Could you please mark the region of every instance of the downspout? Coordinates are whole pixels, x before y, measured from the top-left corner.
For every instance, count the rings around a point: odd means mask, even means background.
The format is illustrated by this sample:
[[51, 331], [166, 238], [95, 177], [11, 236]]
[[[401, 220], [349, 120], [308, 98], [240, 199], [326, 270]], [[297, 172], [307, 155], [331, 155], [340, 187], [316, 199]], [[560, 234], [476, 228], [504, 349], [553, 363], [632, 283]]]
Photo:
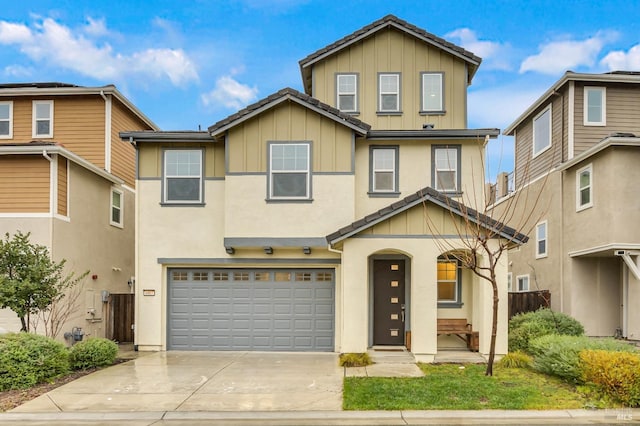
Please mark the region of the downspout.
[[100, 95], [105, 102], [105, 142], [104, 151], [105, 155], [104, 160], [104, 169], [109, 172], [111, 172], [111, 112], [111, 98], [106, 96], [103, 90], [100, 90]]
[[628, 328], [628, 297], [629, 277], [628, 270], [632, 273], [636, 280], [640, 280], [640, 271], [637, 264], [631, 257], [633, 255], [637, 257], [640, 253], [635, 251], [630, 252], [625, 250], [615, 250], [615, 255], [621, 257], [627, 267], [627, 271], [623, 271], [623, 296], [622, 294], [623, 301], [622, 336], [627, 338]]
[[54, 162], [52, 157], [47, 153], [46, 149], [43, 148], [42, 155], [50, 164], [50, 178], [49, 183], [50, 187], [49, 194], [50, 199], [49, 208], [50, 212], [49, 217], [50, 224], [49, 225], [49, 243], [48, 245], [52, 258], [54, 254], [53, 252], [54, 222], [54, 198], [57, 194], [56, 193], [56, 185], [54, 186], [57, 176], [57, 170], [54, 170], [53, 166]]
[[345, 289], [345, 285], [343, 277], [343, 267], [342, 260], [343, 250], [340, 250], [332, 248], [331, 244], [327, 244], [327, 250], [330, 252], [339, 254], [341, 259], [340, 268], [340, 296], [341, 303], [340, 318], [340, 331], [341, 329], [340, 338], [340, 346], [339, 351], [342, 351], [344, 335], [345, 331], [344, 328], [345, 322], [344, 307], [345, 303], [344, 299]]

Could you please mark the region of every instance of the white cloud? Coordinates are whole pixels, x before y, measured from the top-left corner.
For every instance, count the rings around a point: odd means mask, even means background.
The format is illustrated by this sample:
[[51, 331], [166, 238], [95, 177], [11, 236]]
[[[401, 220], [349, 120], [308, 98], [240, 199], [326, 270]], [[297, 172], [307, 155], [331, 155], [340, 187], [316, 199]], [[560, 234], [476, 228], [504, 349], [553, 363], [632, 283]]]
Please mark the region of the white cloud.
[[527, 57], [522, 63], [520, 69], [520, 73], [524, 73], [530, 71], [546, 74], [558, 74], [568, 70], [574, 70], [578, 67], [584, 66], [591, 67], [595, 65], [597, 57], [600, 53], [605, 45], [617, 38], [617, 33], [601, 31], [594, 36], [584, 40], [564, 40], [554, 41], [541, 46], [538, 54]]
[[511, 68], [508, 60], [510, 56], [511, 47], [507, 44], [482, 40], [478, 40], [476, 32], [468, 28], [460, 28], [445, 35], [445, 39], [451, 39], [458, 40], [455, 42], [467, 50], [482, 58], [484, 69], [491, 69], [510, 70]]
[[94, 19], [88, 16], [87, 23], [84, 28], [84, 32], [89, 35], [95, 37], [105, 36], [109, 34], [109, 32], [107, 29], [106, 24], [104, 19]]
[[193, 63], [182, 49], [148, 49], [128, 54], [116, 53], [109, 44], [98, 45], [90, 36], [96, 34], [104, 35], [109, 32], [103, 22], [90, 19], [84, 29], [88, 37], [78, 34], [74, 34], [70, 28], [60, 24], [50, 18], [46, 18], [40, 23], [36, 23], [31, 28], [26, 25], [0, 21], [0, 44], [17, 46], [21, 52], [33, 61], [71, 71], [102, 80], [122, 80], [133, 77], [139, 77], [145, 79], [161, 80], [167, 77], [175, 86], [198, 80], [198, 74]]
[[257, 87], [250, 87], [239, 82], [230, 76], [223, 76], [217, 80], [215, 88], [211, 91], [200, 96], [205, 106], [216, 104], [221, 104], [225, 107], [233, 109], [239, 109], [244, 107], [256, 98], [258, 91]]
[[608, 68], [610, 71], [619, 70], [635, 71], [640, 70], [640, 44], [639, 44], [632, 47], [628, 52], [620, 51], [613, 51], [607, 54], [600, 62], [600, 64]]
[[4, 73], [6, 76], [17, 77], [29, 77], [33, 74], [34, 70], [31, 68], [18, 65], [9, 65], [4, 68]]
[[509, 125], [521, 114], [539, 97], [544, 93], [547, 88], [546, 86], [533, 86], [526, 80], [521, 83], [470, 91], [468, 98], [468, 110], [470, 127], [474, 128], [497, 127], [503, 130]]

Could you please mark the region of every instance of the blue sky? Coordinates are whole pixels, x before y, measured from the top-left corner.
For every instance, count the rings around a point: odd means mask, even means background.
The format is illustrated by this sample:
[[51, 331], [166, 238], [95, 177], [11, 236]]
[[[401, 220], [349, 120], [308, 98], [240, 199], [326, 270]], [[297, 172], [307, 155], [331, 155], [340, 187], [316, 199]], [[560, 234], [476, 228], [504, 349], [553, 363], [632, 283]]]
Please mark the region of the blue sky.
[[[394, 15], [463, 47], [484, 59], [469, 91], [469, 127], [506, 127], [567, 70], [598, 73], [613, 70], [640, 70], [640, 1], [545, 1], [430, 1], [202, 0], [185, 1], [173, 0], [34, 0], [20, 2], [4, 2], [0, 23], [0, 79], [4, 82], [56, 81], [91, 86], [114, 84], [146, 114], [164, 130], [203, 129], [240, 108], [287, 86], [302, 90], [298, 61], [318, 49], [388, 14]], [[499, 170], [512, 170], [512, 140], [506, 136], [491, 142], [488, 175], [491, 180]]]

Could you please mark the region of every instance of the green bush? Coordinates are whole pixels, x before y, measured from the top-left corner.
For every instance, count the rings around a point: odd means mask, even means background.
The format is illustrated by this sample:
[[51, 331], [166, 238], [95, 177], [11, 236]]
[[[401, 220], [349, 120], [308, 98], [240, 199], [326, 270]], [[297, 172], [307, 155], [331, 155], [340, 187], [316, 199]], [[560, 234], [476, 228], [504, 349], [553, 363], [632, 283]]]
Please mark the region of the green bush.
[[533, 368], [537, 371], [550, 375], [556, 376], [573, 383], [579, 383], [581, 379], [581, 371], [579, 355], [581, 351], [592, 349], [597, 350], [624, 352], [636, 352], [635, 348], [627, 343], [610, 338], [600, 339], [590, 338], [586, 336], [575, 336], [547, 335], [535, 339], [531, 341], [529, 346], [530, 352], [534, 357]]
[[626, 352], [613, 352], [601, 350], [586, 350], [579, 353], [581, 373], [581, 379], [596, 390], [599, 394], [612, 399], [628, 407], [640, 407], [640, 355]]
[[509, 321], [509, 352], [522, 351], [529, 352], [529, 342], [534, 339], [549, 334], [580, 336], [584, 334], [584, 327], [575, 319], [565, 314], [553, 311], [547, 308], [542, 308], [536, 311], [524, 313], [516, 315]]
[[525, 353], [520, 351], [514, 351], [516, 352], [511, 352], [504, 356], [497, 364], [499, 367], [506, 368], [529, 368], [531, 365], [533, 360], [532, 357]]
[[81, 369], [86, 369], [109, 365], [113, 364], [116, 358], [118, 351], [118, 347], [116, 343], [110, 340], [102, 338], [92, 338], [78, 343], [73, 346], [70, 351], [70, 364], [72, 368], [76, 370]]
[[28, 333], [10, 333], [0, 335], [0, 391], [27, 388], [43, 382], [50, 381], [69, 372], [69, 361], [68, 352], [63, 344], [44, 336]]
[[339, 365], [346, 367], [361, 367], [371, 365], [372, 363], [370, 356], [366, 353], [344, 353], [340, 354], [339, 361]]

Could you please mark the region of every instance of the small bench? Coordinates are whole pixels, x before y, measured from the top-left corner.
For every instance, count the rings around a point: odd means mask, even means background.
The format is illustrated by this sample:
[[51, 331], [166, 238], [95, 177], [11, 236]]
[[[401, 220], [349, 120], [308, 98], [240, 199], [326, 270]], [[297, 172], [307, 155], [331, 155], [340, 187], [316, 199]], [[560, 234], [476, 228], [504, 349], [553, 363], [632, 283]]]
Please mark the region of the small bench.
[[472, 325], [468, 323], [466, 319], [439, 319], [437, 321], [437, 335], [455, 335], [463, 340], [466, 344], [468, 349], [471, 349], [471, 341], [473, 333], [472, 329]]

